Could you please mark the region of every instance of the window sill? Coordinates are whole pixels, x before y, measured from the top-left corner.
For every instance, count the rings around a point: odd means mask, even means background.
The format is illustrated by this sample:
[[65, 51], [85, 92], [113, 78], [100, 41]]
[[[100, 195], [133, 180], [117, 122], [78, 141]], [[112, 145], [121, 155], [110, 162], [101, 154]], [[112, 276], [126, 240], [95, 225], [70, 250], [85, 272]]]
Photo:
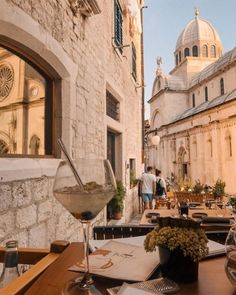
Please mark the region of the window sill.
[[15, 158], [0, 158], [0, 182], [4, 182], [20, 180], [34, 178], [38, 178], [43, 176], [47, 176], [51, 177], [55, 176], [56, 170], [61, 159], [45, 159]]

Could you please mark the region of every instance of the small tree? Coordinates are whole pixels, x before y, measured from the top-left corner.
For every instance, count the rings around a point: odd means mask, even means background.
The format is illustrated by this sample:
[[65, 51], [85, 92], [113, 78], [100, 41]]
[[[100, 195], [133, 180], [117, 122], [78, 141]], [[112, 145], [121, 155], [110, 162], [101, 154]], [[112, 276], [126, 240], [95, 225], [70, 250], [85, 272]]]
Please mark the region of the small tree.
[[225, 192], [225, 182], [224, 182], [219, 179], [218, 179], [213, 187], [212, 191], [212, 195], [213, 194], [215, 198], [219, 198], [223, 196], [224, 196]]
[[202, 193], [200, 192], [204, 191], [205, 185], [201, 183], [199, 179], [197, 180], [195, 180], [195, 185], [193, 187], [193, 193]]

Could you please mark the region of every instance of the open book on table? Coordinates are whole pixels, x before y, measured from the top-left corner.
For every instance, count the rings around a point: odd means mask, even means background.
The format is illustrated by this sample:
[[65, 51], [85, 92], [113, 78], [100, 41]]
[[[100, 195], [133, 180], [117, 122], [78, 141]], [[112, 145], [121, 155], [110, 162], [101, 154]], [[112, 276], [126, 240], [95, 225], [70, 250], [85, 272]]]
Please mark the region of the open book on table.
[[[225, 247], [224, 245], [214, 241], [210, 240], [208, 240], [209, 253], [208, 254], [206, 258], [225, 254]], [[136, 236], [138, 237], [122, 238], [115, 239], [115, 241], [119, 241], [120, 242], [135, 245], [144, 247], [143, 246], [144, 240], [146, 236]], [[90, 249], [92, 252], [101, 247], [109, 241], [110, 240], [91, 240], [89, 241]]]
[[[145, 251], [143, 245], [139, 246], [125, 243], [114, 240], [110, 240], [104, 245], [89, 255], [90, 273], [101, 276], [123, 280], [130, 281], [143, 281], [147, 280], [159, 264], [159, 257], [158, 250], [154, 252], [150, 253]], [[78, 271], [84, 272], [84, 262], [74, 264], [69, 270]]]

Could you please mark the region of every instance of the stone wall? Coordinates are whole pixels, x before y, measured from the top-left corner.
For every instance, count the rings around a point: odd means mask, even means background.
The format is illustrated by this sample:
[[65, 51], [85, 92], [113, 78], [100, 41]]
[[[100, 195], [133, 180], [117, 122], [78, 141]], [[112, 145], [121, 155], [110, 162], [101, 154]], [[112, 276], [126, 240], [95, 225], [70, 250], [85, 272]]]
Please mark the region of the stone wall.
[[[140, 34], [131, 34], [130, 16], [122, 0], [121, 3], [124, 14], [123, 24], [124, 32], [124, 44], [135, 44], [137, 52], [137, 83], [131, 75], [131, 47], [123, 48], [123, 55], [114, 46], [114, 2], [109, 0], [98, 0], [101, 10], [101, 14], [86, 18], [79, 14], [75, 16], [70, 7], [69, 1], [48, 0], [2, 0], [0, 14], [0, 36], [4, 36], [31, 50], [37, 57], [51, 66], [61, 79], [61, 101], [54, 102], [62, 105], [62, 112], [59, 116], [61, 121], [62, 138], [73, 158], [106, 158], [107, 143], [106, 138], [107, 130], [111, 130], [119, 134], [119, 148], [116, 152], [119, 156], [117, 176], [122, 179], [129, 192], [129, 179], [125, 177], [126, 164], [131, 159], [136, 159], [136, 176], [140, 175], [143, 168], [141, 160], [142, 94], [142, 88], [135, 87], [141, 84], [141, 65]], [[81, 239], [80, 228], [77, 221], [56, 202], [52, 195], [52, 184], [56, 167], [49, 173], [53, 159], [44, 158], [44, 169], [37, 162], [25, 157], [23, 163], [18, 165], [15, 157], [4, 159], [0, 157], [0, 244], [10, 238], [15, 238], [19, 240], [21, 246], [34, 246], [41, 247], [48, 246], [53, 239], [65, 239], [74, 240]], [[107, 88], [117, 98], [120, 104], [120, 122], [116, 121], [106, 116], [106, 92]], [[97, 223], [104, 223], [106, 219], [103, 211], [98, 218]], [[134, 212], [133, 208], [126, 207], [127, 212]]]

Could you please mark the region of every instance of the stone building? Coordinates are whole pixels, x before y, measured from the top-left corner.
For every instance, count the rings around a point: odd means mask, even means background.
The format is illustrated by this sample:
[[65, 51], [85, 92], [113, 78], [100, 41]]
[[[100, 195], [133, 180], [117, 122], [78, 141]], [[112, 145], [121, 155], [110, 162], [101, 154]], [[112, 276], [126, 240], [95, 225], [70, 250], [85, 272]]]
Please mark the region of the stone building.
[[[143, 3], [139, 0], [62, 0], [40, 0], [34, 1], [2, 0], [0, 14], [0, 244], [11, 238], [18, 239], [20, 246], [48, 246], [51, 241], [57, 239], [80, 240], [80, 225], [52, 196], [52, 187], [56, 170], [62, 156], [56, 142], [61, 136], [72, 158], [108, 158], [111, 162], [116, 178], [122, 180], [127, 190], [124, 214], [127, 221], [138, 207], [136, 188], [130, 189], [130, 175], [139, 175], [143, 167], [141, 154], [142, 142], [142, 110], [143, 104], [142, 87], [143, 83], [142, 66], [142, 35], [141, 12]], [[106, 223], [106, 208], [97, 218], [97, 223]]]
[[236, 192], [234, 183], [236, 159], [236, 120], [235, 116], [236, 110], [236, 48], [223, 55], [223, 46], [218, 34], [210, 22], [199, 18], [197, 9], [194, 19], [188, 23], [178, 38], [174, 54], [175, 58], [175, 67], [168, 75], [163, 73], [159, 60], [153, 87], [152, 97], [149, 101], [151, 110], [150, 123], [152, 129], [157, 128], [158, 134], [161, 138], [160, 145], [156, 147], [150, 147], [149, 159], [151, 163], [162, 170], [164, 175], [170, 177], [173, 172], [177, 179], [188, 177], [192, 183], [197, 180], [212, 186], [218, 178], [226, 182], [226, 192], [232, 194]]

